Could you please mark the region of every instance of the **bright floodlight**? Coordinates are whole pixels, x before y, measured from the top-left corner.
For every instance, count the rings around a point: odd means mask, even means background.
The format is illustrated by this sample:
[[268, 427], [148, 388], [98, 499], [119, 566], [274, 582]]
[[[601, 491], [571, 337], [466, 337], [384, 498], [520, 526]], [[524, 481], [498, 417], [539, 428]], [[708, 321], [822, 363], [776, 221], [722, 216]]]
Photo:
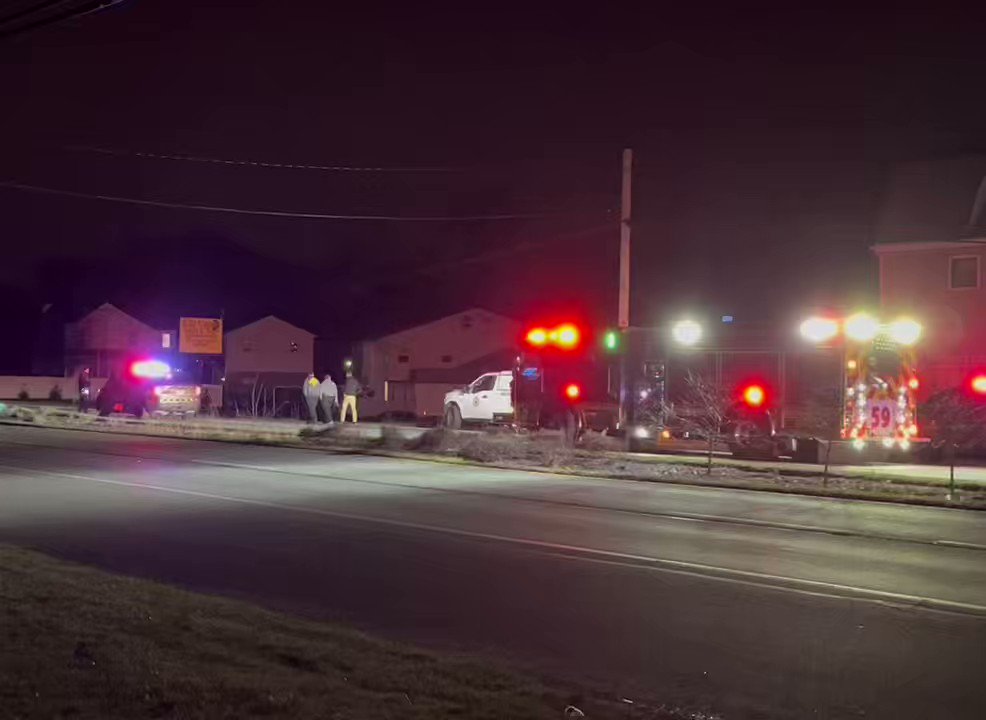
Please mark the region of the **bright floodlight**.
[[820, 343], [828, 341], [834, 338], [838, 333], [839, 328], [836, 320], [830, 318], [818, 317], [811, 317], [802, 322], [800, 329], [801, 334], [806, 340], [816, 343]]
[[871, 340], [879, 333], [880, 327], [880, 323], [876, 318], [864, 313], [858, 313], [848, 318], [845, 322], [845, 331], [847, 336], [853, 340], [863, 342]]
[[922, 326], [915, 320], [908, 318], [901, 318], [892, 322], [889, 327], [889, 332], [892, 340], [902, 345], [913, 345], [920, 337], [922, 330]]
[[701, 339], [702, 333], [702, 328], [700, 324], [691, 320], [683, 320], [676, 323], [672, 330], [673, 339], [680, 344], [688, 346], [694, 345]]

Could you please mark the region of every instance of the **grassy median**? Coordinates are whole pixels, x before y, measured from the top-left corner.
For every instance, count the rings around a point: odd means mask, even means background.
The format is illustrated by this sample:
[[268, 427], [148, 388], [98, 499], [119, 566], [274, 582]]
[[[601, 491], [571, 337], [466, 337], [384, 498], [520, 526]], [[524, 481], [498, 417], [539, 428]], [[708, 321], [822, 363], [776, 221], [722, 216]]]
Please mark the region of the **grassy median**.
[[[127, 578], [56, 560], [31, 551], [0, 544], [0, 716], [12, 718], [242, 718], [246, 717], [367, 719], [384, 718], [561, 718], [570, 697], [537, 681], [468, 660], [450, 658], [375, 639], [347, 629], [285, 616], [235, 601], [190, 593], [155, 583]], [[595, 704], [589, 717], [616, 717], [618, 710]], [[678, 714], [661, 712], [647, 717], [674, 718]]]

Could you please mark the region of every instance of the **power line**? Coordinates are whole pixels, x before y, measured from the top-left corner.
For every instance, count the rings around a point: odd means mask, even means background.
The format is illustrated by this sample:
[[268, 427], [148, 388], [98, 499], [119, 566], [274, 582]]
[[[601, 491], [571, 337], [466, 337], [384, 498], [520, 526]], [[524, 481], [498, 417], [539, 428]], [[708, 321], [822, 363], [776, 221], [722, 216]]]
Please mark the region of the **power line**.
[[533, 219], [564, 216], [562, 213], [525, 213], [458, 216], [411, 216], [344, 214], [247, 209], [219, 206], [167, 202], [107, 195], [92, 194], [7, 181], [0, 181], [0, 188], [6, 188], [61, 196], [164, 208], [235, 214], [303, 219], [366, 221], [437, 222], [494, 221]]
[[[53, 9], [60, 5], [65, 4], [66, 0], [61, 0], [42, 4], [10, 15], [0, 22], [0, 38], [9, 37], [69, 20], [80, 18], [87, 15], [101, 11], [124, 2], [124, 0], [91, 0], [87, 2], [78, 3], [73, 7], [30, 21], [29, 16], [35, 15], [46, 9]], [[1, 26], [11, 24], [16, 25], [12, 29]], [[17, 19], [29, 19], [18, 25]]]
[[313, 164], [284, 163], [249, 160], [242, 160], [183, 154], [165, 154], [136, 151], [125, 151], [107, 148], [83, 146], [69, 146], [64, 149], [80, 152], [88, 152], [114, 156], [134, 156], [147, 159], [182, 161], [237, 166], [285, 169], [296, 169], [337, 172], [371, 172], [386, 173], [409, 172], [457, 172], [456, 168], [435, 166], [431, 167], [410, 166], [406, 167], [321, 165]]

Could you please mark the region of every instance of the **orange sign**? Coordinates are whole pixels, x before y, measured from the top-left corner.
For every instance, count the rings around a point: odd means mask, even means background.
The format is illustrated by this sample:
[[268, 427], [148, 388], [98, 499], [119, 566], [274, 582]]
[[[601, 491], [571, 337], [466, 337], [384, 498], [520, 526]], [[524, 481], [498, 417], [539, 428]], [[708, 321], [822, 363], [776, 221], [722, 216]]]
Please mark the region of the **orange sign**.
[[223, 328], [222, 319], [182, 317], [180, 321], [179, 340], [179, 349], [180, 353], [197, 354], [223, 354]]

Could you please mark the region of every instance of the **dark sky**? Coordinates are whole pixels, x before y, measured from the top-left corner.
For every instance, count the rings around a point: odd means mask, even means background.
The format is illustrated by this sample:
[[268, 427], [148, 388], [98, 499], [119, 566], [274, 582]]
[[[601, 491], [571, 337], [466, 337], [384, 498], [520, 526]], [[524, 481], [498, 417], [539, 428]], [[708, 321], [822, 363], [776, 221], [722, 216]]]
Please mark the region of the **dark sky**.
[[[300, 2], [212, 3], [187, 0], [130, 0], [109, 10], [0, 41], [0, 83], [4, 94], [1, 180], [86, 193], [249, 209], [405, 216], [546, 213], [542, 219], [477, 222], [385, 222], [288, 219], [145, 207], [0, 189], [6, 262], [0, 265], [0, 292], [32, 306], [4, 303], [7, 314], [56, 301], [70, 313], [109, 299], [160, 325], [182, 313], [225, 310], [233, 325], [272, 310], [339, 341], [478, 304], [523, 318], [568, 307], [604, 323], [615, 315], [620, 151], [635, 148], [633, 322], [640, 325], [682, 308], [760, 318], [875, 295], [875, 271], [868, 248], [888, 173], [897, 162], [986, 149], [984, 24], [977, 18], [904, 13], [671, 10], [647, 2], [580, 14], [575, 5], [535, 8], [400, 5], [371, 7]], [[138, 152], [285, 163], [445, 170], [374, 173], [288, 169], [144, 158]], [[113, 156], [72, 148], [113, 149]]]

